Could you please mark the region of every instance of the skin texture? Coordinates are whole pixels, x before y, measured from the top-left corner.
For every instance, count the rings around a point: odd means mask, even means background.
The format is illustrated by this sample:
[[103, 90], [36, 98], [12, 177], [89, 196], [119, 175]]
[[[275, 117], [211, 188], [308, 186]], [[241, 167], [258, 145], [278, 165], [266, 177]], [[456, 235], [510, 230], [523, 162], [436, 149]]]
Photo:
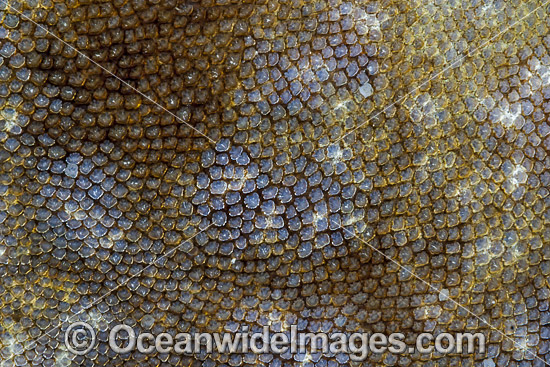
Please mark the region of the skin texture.
[[[9, 1], [0, 18], [0, 248], [0, 366], [21, 366], [343, 366], [354, 365], [345, 356], [313, 355], [117, 355], [106, 349], [105, 332], [122, 321], [142, 332], [215, 332], [246, 325], [253, 329], [269, 324], [273, 331], [286, 330], [293, 324], [306, 331], [404, 333], [411, 344], [421, 332], [483, 332], [487, 338], [486, 354], [372, 354], [362, 365], [437, 366], [543, 366], [549, 346], [548, 311], [550, 260], [550, 174], [548, 110], [550, 67], [547, 6], [541, 1], [244, 1], [28, 1], [20, 3]], [[83, 357], [72, 355], [62, 344], [67, 324], [82, 319], [101, 332], [97, 348]]]

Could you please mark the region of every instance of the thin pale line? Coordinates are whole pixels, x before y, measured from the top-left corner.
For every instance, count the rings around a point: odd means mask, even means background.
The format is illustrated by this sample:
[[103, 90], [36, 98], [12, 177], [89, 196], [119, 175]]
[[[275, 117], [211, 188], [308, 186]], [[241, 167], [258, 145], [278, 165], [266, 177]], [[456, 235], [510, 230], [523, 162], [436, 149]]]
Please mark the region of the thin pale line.
[[[84, 308], [67, 319], [65, 323], [71, 322], [74, 318], [97, 304], [106, 297], [121, 287], [125, 286], [130, 280], [142, 274], [146, 270], [157, 263], [160, 260], [169, 256], [174, 252], [197, 236], [205, 231], [215, 223], [210, 223], [209, 225], [195, 234], [191, 237], [158, 258], [134, 275], [130, 277], [124, 282], [119, 285], [97, 299], [88, 306]], [[35, 346], [38, 340], [46, 336], [53, 336], [49, 333], [61, 327], [63, 325], [59, 325], [54, 327], [40, 336], [35, 338], [30, 345], [26, 346], [27, 350]]]
[[10, 9], [14, 11], [27, 20], [31, 22], [45, 32], [72, 49], [80, 55], [93, 63], [104, 71], [118, 80], [126, 86], [130, 88], [152, 103], [180, 121], [199, 134], [208, 139], [212, 143], [216, 144], [217, 142], [188, 123], [166, 108], [143, 93], [124, 80], [119, 77], [85, 54], [81, 51], [77, 49], [72, 45], [66, 42], [43, 26], [32, 19], [26, 16], [23, 12], [16, 9], [6, 2], [2, 2]]
[[[472, 312], [458, 302], [452, 299], [450, 295], [443, 294], [443, 293], [428, 282], [423, 279], [390, 257], [380, 250], [373, 246], [369, 243], [363, 239], [358, 237], [355, 233], [348, 229], [343, 226], [340, 226], [343, 230], [381, 255], [385, 258], [393, 263], [397, 266], [425, 284], [440, 295], [453, 303], [480, 321], [481, 321], [493, 330], [497, 332], [501, 335], [508, 340], [513, 342], [514, 346], [518, 347], [518, 343], [511, 337], [508, 336], [483, 319]], [[529, 349], [523, 349], [523, 351], [528, 352], [535, 358], [541, 361], [546, 364], [546, 361], [539, 357], [533, 352]]]
[[500, 36], [525, 19], [539, 9], [549, 4], [550, 4], [550, 0], [537, 7], [526, 15], [510, 25], [505, 29], [496, 35], [491, 38], [483, 44], [477, 48], [472, 51], [468, 51], [466, 54], [455, 60], [448, 66], [415, 88], [411, 91], [407, 93], [396, 101], [387, 106], [381, 111], [376, 114], [358, 126], [346, 133], [341, 137], [334, 141], [334, 143], [337, 143], [358, 129], [364, 126], [383, 113], [384, 113], [389, 109], [395, 106], [395, 105], [404, 101], [415, 92], [421, 88], [428, 83], [435, 79], [448, 70], [455, 67], [459, 63], [467, 57], [470, 57], [495, 39]]

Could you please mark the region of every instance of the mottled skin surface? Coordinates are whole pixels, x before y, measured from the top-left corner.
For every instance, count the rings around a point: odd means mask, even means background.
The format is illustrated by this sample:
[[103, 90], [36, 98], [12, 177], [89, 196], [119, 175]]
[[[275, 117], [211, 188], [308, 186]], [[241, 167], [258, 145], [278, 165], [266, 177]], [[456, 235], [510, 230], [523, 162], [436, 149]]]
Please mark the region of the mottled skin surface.
[[550, 67], [547, 6], [541, 1], [217, 1], [9, 1], [0, 16], [0, 131], [0, 366], [223, 366], [353, 366], [344, 356], [210, 355], [115, 355], [106, 351], [105, 332], [99, 335], [100, 346], [82, 358], [68, 353], [62, 343], [67, 321], [84, 320], [104, 331], [123, 321], [141, 331], [168, 332], [233, 330], [238, 324], [254, 327], [270, 324], [274, 332], [296, 323], [306, 331], [404, 332], [412, 342], [419, 332], [485, 332], [489, 341], [486, 355], [371, 355], [363, 365], [431, 365], [542, 366], [549, 348], [550, 203], [549, 113]]

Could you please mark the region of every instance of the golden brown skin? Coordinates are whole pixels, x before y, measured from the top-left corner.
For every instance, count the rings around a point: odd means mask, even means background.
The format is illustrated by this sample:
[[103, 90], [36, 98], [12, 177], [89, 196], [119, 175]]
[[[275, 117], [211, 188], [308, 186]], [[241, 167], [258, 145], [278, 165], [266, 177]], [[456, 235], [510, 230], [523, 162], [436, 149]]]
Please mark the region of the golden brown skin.
[[68, 353], [62, 344], [68, 321], [83, 320], [104, 331], [123, 321], [140, 331], [167, 332], [222, 331], [244, 324], [254, 328], [269, 324], [275, 332], [295, 324], [307, 331], [405, 332], [409, 343], [421, 332], [484, 332], [488, 337], [487, 353], [467, 355], [370, 355], [363, 365], [434, 366], [543, 366], [549, 347], [550, 201], [548, 100], [550, 96], [549, 7], [541, 1], [348, 1], [134, 0], [91, 1], [9, 0], [0, 18], [0, 143], [0, 361], [7, 366], [247, 366], [328, 366], [353, 365], [341, 356], [241, 355], [118, 355], [106, 350], [105, 334], [95, 350], [82, 358]]

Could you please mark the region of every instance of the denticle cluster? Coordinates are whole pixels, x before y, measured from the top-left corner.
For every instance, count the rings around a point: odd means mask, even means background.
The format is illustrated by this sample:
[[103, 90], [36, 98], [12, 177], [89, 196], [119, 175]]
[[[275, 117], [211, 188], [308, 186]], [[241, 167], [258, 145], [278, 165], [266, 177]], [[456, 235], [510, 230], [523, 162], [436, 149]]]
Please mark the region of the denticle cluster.
[[[300, 331], [405, 333], [409, 345], [422, 332], [483, 332], [488, 338], [486, 354], [371, 354], [363, 365], [426, 366], [540, 366], [550, 362], [550, 292], [547, 278], [550, 273], [550, 105], [549, 6], [542, 1], [352, 0], [1, 0], [0, 21], [0, 366], [281, 366], [332, 367], [358, 365], [346, 355], [196, 354], [116, 355], [107, 348], [108, 329], [121, 322], [154, 333], [235, 331], [246, 324], [253, 332], [268, 324], [276, 332], [297, 324]], [[71, 355], [63, 345], [64, 331], [74, 321], [86, 321], [99, 330], [97, 348], [84, 356]]]

